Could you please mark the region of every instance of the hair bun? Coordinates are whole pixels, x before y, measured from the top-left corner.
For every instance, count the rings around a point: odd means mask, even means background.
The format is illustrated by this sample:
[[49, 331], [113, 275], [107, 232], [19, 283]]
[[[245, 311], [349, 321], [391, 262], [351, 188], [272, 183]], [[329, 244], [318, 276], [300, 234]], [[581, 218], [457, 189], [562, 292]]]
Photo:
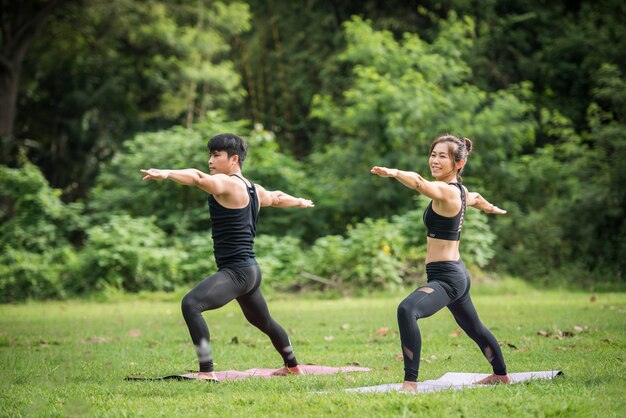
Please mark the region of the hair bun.
[[465, 145], [467, 150], [468, 154], [471, 152], [472, 148], [472, 142], [470, 139], [466, 138], [461, 138]]

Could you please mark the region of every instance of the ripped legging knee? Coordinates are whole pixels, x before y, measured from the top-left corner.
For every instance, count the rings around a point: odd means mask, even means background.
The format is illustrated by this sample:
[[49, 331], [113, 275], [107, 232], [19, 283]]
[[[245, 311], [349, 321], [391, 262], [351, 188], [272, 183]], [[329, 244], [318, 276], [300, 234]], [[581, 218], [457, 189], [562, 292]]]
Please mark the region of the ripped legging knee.
[[258, 265], [239, 268], [225, 268], [206, 278], [187, 294], [182, 301], [182, 312], [198, 355], [199, 366], [201, 372], [208, 372], [213, 371], [213, 360], [209, 329], [202, 315], [203, 311], [217, 309], [236, 298], [247, 320], [253, 325], [269, 336], [273, 345], [282, 357], [285, 365], [293, 367], [298, 364], [287, 334], [283, 328], [271, 317], [266, 302], [260, 289], [261, 273]]
[[501, 350], [494, 336], [481, 322], [475, 309], [469, 294], [470, 286], [470, 278], [461, 260], [454, 262], [438, 262], [426, 264], [428, 283], [417, 289], [404, 299], [398, 307], [398, 319], [404, 363], [405, 381], [416, 381], [419, 371], [421, 348], [421, 337], [417, 322], [421, 318], [426, 318], [447, 306], [458, 324], [479, 347], [492, 366], [494, 373], [501, 375], [506, 374], [506, 368]]

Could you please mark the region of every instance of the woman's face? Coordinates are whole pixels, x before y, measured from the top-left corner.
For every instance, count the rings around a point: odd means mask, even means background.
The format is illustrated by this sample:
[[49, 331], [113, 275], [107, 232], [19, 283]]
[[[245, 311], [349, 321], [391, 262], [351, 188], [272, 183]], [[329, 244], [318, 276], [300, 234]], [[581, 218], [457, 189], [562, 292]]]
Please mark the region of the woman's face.
[[456, 175], [455, 165], [449, 153], [448, 143], [440, 142], [434, 147], [429, 158], [429, 166], [433, 177], [437, 179], [445, 178], [452, 174]]

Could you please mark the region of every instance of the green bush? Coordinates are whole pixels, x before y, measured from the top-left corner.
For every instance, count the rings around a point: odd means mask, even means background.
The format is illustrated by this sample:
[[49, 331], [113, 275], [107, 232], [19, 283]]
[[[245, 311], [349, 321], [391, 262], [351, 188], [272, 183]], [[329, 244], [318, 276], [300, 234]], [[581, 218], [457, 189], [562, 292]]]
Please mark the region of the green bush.
[[180, 269], [183, 283], [188, 284], [196, 284], [206, 277], [213, 274], [217, 271], [217, 266], [214, 257], [214, 252], [213, 241], [211, 237], [211, 230], [203, 232], [189, 233], [183, 238], [177, 239], [176, 247], [183, 249], [183, 253], [186, 257], [182, 260]]
[[65, 296], [65, 279], [69, 274], [76, 256], [68, 240], [70, 233], [78, 228], [81, 222], [78, 216], [81, 206], [77, 204], [65, 205], [60, 199], [60, 191], [51, 188], [37, 167], [26, 161], [20, 168], [13, 168], [0, 165], [0, 301], [17, 301], [29, 298], [56, 298]]
[[[426, 257], [426, 228], [422, 220], [423, 207], [427, 204], [427, 199], [416, 199], [417, 209], [393, 217], [391, 221], [383, 219], [374, 220], [368, 219], [361, 223], [349, 227], [346, 236], [333, 235], [320, 238], [305, 254], [303, 269], [305, 275], [311, 279], [310, 285], [317, 288], [334, 288], [345, 292], [360, 289], [388, 289], [404, 284], [414, 284], [425, 279], [424, 272], [424, 264]], [[492, 246], [496, 238], [487, 222], [487, 216], [469, 207], [464, 225], [461, 253], [465, 264], [483, 267], [492, 259], [495, 253]]]
[[314, 282], [318, 283], [317, 287], [335, 288], [343, 291], [363, 288], [374, 289], [392, 288], [402, 283], [402, 251], [404, 243], [404, 239], [397, 226], [383, 219], [376, 220], [366, 219], [365, 222], [349, 227], [345, 238], [340, 236], [328, 236], [318, 239], [306, 254], [304, 265], [304, 270]]
[[79, 223], [78, 216], [81, 206], [76, 204], [72, 205], [66, 205], [60, 200], [61, 191], [51, 188], [37, 166], [27, 162], [21, 168], [10, 168], [0, 164], [0, 247], [5, 248], [22, 249], [36, 253], [42, 253], [67, 243], [67, 236]]
[[255, 251], [258, 262], [262, 270], [263, 278], [265, 285], [275, 290], [282, 291], [292, 289], [294, 284], [300, 280], [304, 254], [303, 253], [299, 239], [291, 236], [284, 236], [280, 237], [268, 235], [259, 235], [255, 241]]
[[91, 227], [87, 231], [87, 241], [81, 253], [81, 265], [79, 271], [74, 275], [71, 287], [78, 292], [101, 290], [110, 287], [131, 291], [148, 290], [171, 290], [176, 285], [182, 283], [184, 277], [181, 270], [181, 264], [188, 257], [184, 250], [167, 246], [165, 233], [156, 226], [153, 218], [132, 218], [126, 215], [115, 215], [105, 224]]
[[62, 298], [66, 296], [66, 283], [77, 260], [77, 255], [71, 246], [57, 247], [43, 253], [38, 253], [5, 247], [4, 252], [0, 257], [0, 298], [0, 302], [14, 302], [29, 299], [51, 299]]

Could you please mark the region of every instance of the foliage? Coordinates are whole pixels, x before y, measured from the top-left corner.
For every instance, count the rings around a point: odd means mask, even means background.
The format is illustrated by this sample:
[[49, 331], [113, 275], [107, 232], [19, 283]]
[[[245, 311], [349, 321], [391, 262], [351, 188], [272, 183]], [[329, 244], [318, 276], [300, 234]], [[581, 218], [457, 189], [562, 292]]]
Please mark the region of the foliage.
[[217, 267], [213, 253], [213, 242], [210, 236], [210, 231], [205, 231], [201, 232], [191, 232], [180, 238], [174, 240], [174, 248], [177, 248], [180, 254], [183, 258], [180, 261], [179, 269], [182, 277], [182, 282], [186, 284], [195, 284], [200, 282], [201, 280], [217, 271]]
[[[312, 278], [316, 283], [312, 286], [309, 281], [307, 286], [327, 289], [337, 289], [345, 293], [349, 293], [364, 289], [393, 289], [405, 284], [411, 285], [421, 280], [425, 280], [424, 263], [426, 259], [426, 231], [422, 219], [423, 207], [427, 206], [424, 198], [417, 201], [419, 208], [393, 217], [391, 221], [383, 219], [374, 220], [369, 219], [349, 227], [345, 236], [335, 235], [326, 236], [318, 239], [311, 248], [305, 251], [305, 260], [303, 268], [306, 277]], [[464, 262], [469, 265], [486, 266], [495, 254], [493, 247], [495, 236], [486, 220], [486, 216], [470, 208], [464, 223], [463, 237], [461, 251]]]
[[290, 290], [293, 286], [294, 282], [298, 281], [304, 261], [305, 254], [302, 250], [300, 240], [292, 236], [287, 235], [279, 237], [268, 235], [260, 235], [255, 240], [255, 253], [263, 275], [262, 279], [265, 287], [269, 287], [275, 290], [283, 291]]
[[[302, 169], [302, 165], [287, 155], [280, 152], [272, 134], [258, 125], [250, 131], [245, 121], [226, 122], [222, 114], [213, 112], [205, 121], [194, 125], [191, 129], [179, 127], [157, 132], [140, 134], [124, 143], [124, 150], [116, 155], [112, 161], [104, 167], [89, 198], [89, 210], [94, 220], [100, 222], [115, 214], [123, 213], [132, 216], [156, 216], [158, 225], [167, 232], [183, 237], [189, 232], [206, 231], [211, 227], [206, 200], [208, 194], [194, 187], [186, 187], [170, 182], [142, 182], [139, 169], [152, 167], [174, 169], [194, 168], [207, 172], [208, 151], [207, 144], [209, 139], [216, 134], [224, 132], [238, 133], [245, 138], [249, 147], [248, 156], [244, 163], [243, 172], [246, 177], [270, 190], [281, 190], [294, 195], [306, 195], [306, 175]], [[289, 229], [291, 234], [302, 235], [313, 221], [311, 216], [297, 221], [295, 210], [282, 210], [280, 216], [276, 216], [274, 210], [262, 211], [262, 221], [259, 226], [259, 233], [283, 234]]]
[[87, 230], [87, 241], [81, 253], [80, 268], [70, 285], [73, 291], [80, 292], [99, 290], [109, 287], [131, 291], [146, 290], [170, 290], [183, 281], [180, 267], [186, 255], [179, 249], [166, 246], [166, 236], [154, 223], [154, 219], [137, 217], [133, 218], [125, 215], [115, 215], [104, 224], [93, 226]]
[[[527, 101], [529, 86], [524, 84], [488, 94], [471, 84], [471, 70], [461, 57], [471, 46], [472, 21], [452, 18], [432, 43], [427, 43], [414, 34], [405, 34], [401, 42], [396, 41], [389, 32], [373, 30], [369, 23], [356, 18], [344, 25], [349, 43], [340, 58], [353, 68], [353, 83], [338, 98], [323, 94], [316, 97], [312, 115], [328, 125], [331, 141], [318, 141], [318, 151], [311, 155], [311, 168], [321, 173], [320, 184], [325, 185], [324, 194], [330, 210], [344, 212], [342, 221], [347, 222], [352, 217], [387, 216], [407, 207], [406, 190], [367, 174], [372, 165], [384, 165], [425, 173], [428, 147], [433, 138], [446, 131], [474, 138], [476, 149], [470, 160], [466, 175], [493, 178], [495, 190], [500, 186], [498, 179], [505, 168], [498, 162], [516, 157], [525, 145], [533, 144], [535, 125], [529, 115], [532, 105]], [[342, 208], [344, 200], [351, 202], [349, 210]], [[325, 163], [330, 160], [334, 163], [329, 166]]]
[[38, 298], [52, 298], [61, 296], [65, 293], [64, 282], [68, 275], [68, 268], [74, 261], [76, 256], [69, 242], [70, 234], [82, 225], [79, 216], [80, 204], [66, 205], [60, 200], [60, 190], [51, 189], [39, 169], [26, 160], [21, 167], [13, 169], [0, 164], [0, 302], [22, 300], [29, 297]]
[[28, 138], [29, 157], [42, 168], [55, 187], [62, 188], [69, 199], [84, 197], [101, 165], [110, 159], [123, 140], [138, 131], [147, 131], [182, 123], [188, 126], [193, 122], [204, 119], [206, 112], [240, 102], [245, 94], [240, 85], [240, 77], [226, 56], [230, 48], [229, 39], [251, 28], [249, 9], [245, 3], [236, 1], [216, 2], [185, 0], [174, 2], [155, 0], [140, 2], [129, 0], [68, 2], [58, 8], [33, 44], [23, 66], [24, 71], [15, 132], [18, 138]]
[[[626, 92], [623, 76], [615, 66], [607, 65], [596, 75], [595, 102], [589, 107], [588, 120], [590, 131], [581, 135], [575, 133], [570, 121], [556, 112], [542, 111], [542, 129], [553, 138], [555, 145], [545, 147], [513, 163], [505, 179], [511, 186], [505, 192], [505, 199], [511, 202], [512, 216], [504, 217], [496, 229], [503, 243], [502, 251], [498, 251], [498, 262], [517, 274], [521, 272], [530, 279], [541, 280], [558, 270], [572, 281], [598, 287], [595, 278], [602, 273], [608, 283], [623, 283], [625, 230], [624, 223], [625, 194], [616, 184], [623, 182], [625, 169], [623, 164], [626, 141], [624, 134], [624, 123]], [[525, 196], [522, 201], [517, 196]]]
[[179, 232], [206, 230], [209, 225], [209, 218], [206, 206], [206, 194], [196, 188], [180, 186], [172, 182], [142, 182], [139, 169], [152, 167], [174, 169], [194, 168], [206, 170], [208, 158], [207, 141], [216, 133], [243, 130], [244, 122], [225, 122], [219, 113], [212, 113], [206, 121], [196, 125], [191, 129], [176, 127], [167, 130], [140, 134], [124, 143], [124, 150], [116, 154], [113, 160], [103, 168], [89, 197], [89, 209], [95, 221], [102, 222], [112, 215], [124, 213], [133, 216], [156, 216], [158, 225], [168, 232]]

